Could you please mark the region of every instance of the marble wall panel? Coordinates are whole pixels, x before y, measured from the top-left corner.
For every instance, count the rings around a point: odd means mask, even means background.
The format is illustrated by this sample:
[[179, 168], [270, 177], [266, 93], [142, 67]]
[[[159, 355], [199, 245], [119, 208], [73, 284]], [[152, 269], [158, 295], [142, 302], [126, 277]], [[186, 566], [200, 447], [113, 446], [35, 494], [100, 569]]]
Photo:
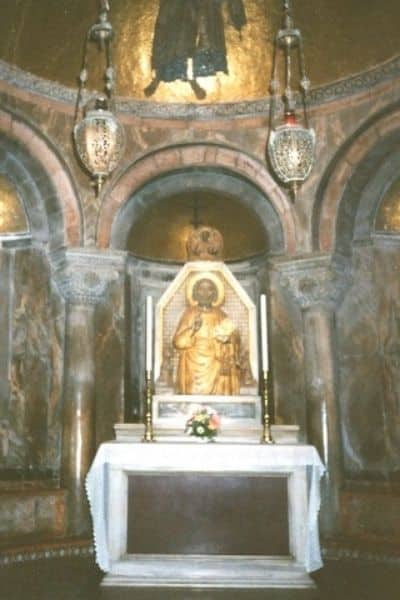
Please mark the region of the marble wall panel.
[[0, 351], [0, 461], [3, 462], [8, 454], [9, 446], [9, 426], [8, 409], [10, 388], [9, 381], [10, 347], [10, 275], [12, 266], [11, 263], [11, 254], [6, 250], [0, 250], [0, 334], [1, 338]]
[[388, 250], [374, 251], [371, 246], [355, 249], [353, 259], [353, 281], [338, 312], [337, 348], [339, 361], [339, 391], [345, 467], [348, 477], [362, 477], [393, 476], [397, 470], [400, 456], [399, 431], [399, 379], [397, 366], [400, 362], [400, 335], [399, 284], [394, 276], [393, 257]]
[[53, 281], [51, 282], [49, 290], [50, 294], [49, 319], [48, 325], [50, 333], [49, 356], [49, 362], [50, 374], [47, 419], [47, 442], [46, 455], [44, 465], [47, 471], [51, 471], [54, 474], [58, 473], [61, 457], [62, 429], [62, 410], [63, 388], [64, 362], [65, 336], [65, 303]]
[[0, 525], [0, 537], [7, 537], [11, 535], [31, 533], [35, 527], [35, 498], [31, 496], [22, 497], [18, 495], [8, 495], [1, 498]]
[[20, 536], [26, 534], [44, 534], [63, 535], [65, 523], [64, 518], [65, 507], [64, 502], [65, 491], [61, 490], [45, 491], [35, 490], [28, 491], [16, 491], [12, 493], [2, 494], [0, 502], [1, 506], [0, 511], [0, 541], [6, 540], [10, 543], [10, 536]]
[[386, 437], [387, 457], [391, 470], [400, 474], [400, 372], [400, 275], [400, 243], [387, 246], [375, 250], [375, 270], [376, 286], [379, 291], [379, 314], [378, 329], [380, 353], [382, 357], [382, 377], [383, 381], [382, 390], [384, 401], [383, 406], [384, 418], [386, 425]]
[[343, 492], [341, 500], [342, 510], [342, 529], [345, 530], [347, 535], [360, 539], [366, 539], [369, 541], [379, 541], [399, 543], [400, 537], [400, 504], [398, 500], [398, 494], [395, 490], [385, 489], [380, 490], [373, 486], [368, 486], [367, 488], [355, 491], [351, 490]]
[[380, 470], [386, 470], [386, 454], [385, 425], [383, 412], [382, 371], [380, 358], [378, 354], [371, 356], [349, 357], [341, 363], [339, 373], [341, 384], [341, 417], [343, 446], [345, 467], [348, 476], [358, 478], [363, 475], [367, 477], [376, 475]]
[[46, 531], [51, 532], [57, 535], [61, 535], [64, 533], [65, 525], [65, 515], [64, 490], [58, 490], [52, 493], [45, 493], [42, 495], [37, 497], [35, 504], [35, 531]]
[[270, 339], [271, 375], [273, 382], [273, 395], [272, 400], [274, 408], [275, 423], [296, 424], [300, 426], [302, 439], [306, 438], [306, 411], [304, 365], [303, 327], [301, 311], [287, 297], [282, 291], [279, 285], [278, 276], [272, 276], [271, 281], [271, 290]]
[[96, 359], [96, 445], [108, 440], [114, 439], [113, 424], [124, 421], [125, 391], [125, 355], [127, 331], [125, 316], [125, 284], [124, 277], [110, 283], [103, 303], [99, 304], [96, 311]]
[[10, 351], [10, 382], [11, 388], [9, 405], [10, 439], [9, 449], [6, 462], [7, 466], [37, 471], [58, 470], [61, 425], [59, 415], [61, 396], [63, 319], [60, 301], [51, 285], [49, 264], [46, 255], [38, 249], [29, 248], [15, 251], [12, 293], [13, 297], [12, 316], [12, 345]]

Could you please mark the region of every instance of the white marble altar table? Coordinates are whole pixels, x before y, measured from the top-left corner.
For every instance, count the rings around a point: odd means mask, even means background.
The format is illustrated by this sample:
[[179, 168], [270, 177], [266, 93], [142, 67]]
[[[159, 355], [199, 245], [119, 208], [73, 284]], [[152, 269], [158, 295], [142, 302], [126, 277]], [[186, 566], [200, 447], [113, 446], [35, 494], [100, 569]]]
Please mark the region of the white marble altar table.
[[[166, 557], [162, 563], [160, 556], [127, 555], [127, 485], [128, 475], [134, 473], [146, 474], [178, 472], [221, 474], [235, 474], [284, 475], [288, 481], [290, 548], [290, 555], [283, 560], [235, 556], [234, 564], [226, 557], [212, 557], [212, 563], [201, 556], [199, 570], [190, 583], [202, 585], [211, 572], [217, 587], [241, 587], [240, 581], [235, 579], [236, 573], [240, 572], [241, 581], [252, 579], [253, 587], [284, 587], [282, 573], [274, 580], [276, 568], [288, 573], [286, 585], [296, 587], [307, 587], [307, 573], [320, 568], [322, 564], [319, 544], [318, 515], [320, 504], [320, 494], [319, 483], [325, 469], [315, 448], [307, 445], [275, 445], [231, 443], [218, 442], [205, 444], [187, 441], [187, 443], [136, 443], [110, 442], [101, 445], [87, 476], [86, 486], [92, 514], [97, 562], [102, 570], [114, 576], [114, 586], [119, 577], [128, 577], [138, 585], [151, 585], [152, 577], [159, 571], [161, 575], [155, 577], [159, 585], [184, 585], [187, 580], [187, 556]], [[174, 576], [166, 575], [165, 564], [174, 572]], [[291, 567], [297, 572], [291, 584]], [[270, 569], [271, 573], [263, 577]]]

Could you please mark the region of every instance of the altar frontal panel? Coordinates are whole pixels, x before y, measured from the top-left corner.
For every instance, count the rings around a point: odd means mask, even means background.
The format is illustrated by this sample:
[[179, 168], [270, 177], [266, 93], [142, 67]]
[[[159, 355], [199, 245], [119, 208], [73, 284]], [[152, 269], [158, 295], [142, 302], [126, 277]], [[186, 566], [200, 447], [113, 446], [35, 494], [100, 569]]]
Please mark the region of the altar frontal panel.
[[187, 473], [170, 473], [166, 474], [128, 474], [129, 485], [127, 553], [133, 554], [271, 556], [289, 556], [289, 537], [287, 476], [265, 476]]

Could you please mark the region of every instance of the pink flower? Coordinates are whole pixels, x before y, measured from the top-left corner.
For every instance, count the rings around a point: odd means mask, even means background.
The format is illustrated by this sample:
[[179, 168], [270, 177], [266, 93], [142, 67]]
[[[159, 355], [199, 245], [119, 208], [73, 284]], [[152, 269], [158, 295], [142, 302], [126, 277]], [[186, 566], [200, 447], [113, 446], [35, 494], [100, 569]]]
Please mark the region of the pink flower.
[[220, 427], [221, 421], [220, 417], [216, 414], [215, 413], [210, 416], [209, 427], [212, 429], [217, 429]]

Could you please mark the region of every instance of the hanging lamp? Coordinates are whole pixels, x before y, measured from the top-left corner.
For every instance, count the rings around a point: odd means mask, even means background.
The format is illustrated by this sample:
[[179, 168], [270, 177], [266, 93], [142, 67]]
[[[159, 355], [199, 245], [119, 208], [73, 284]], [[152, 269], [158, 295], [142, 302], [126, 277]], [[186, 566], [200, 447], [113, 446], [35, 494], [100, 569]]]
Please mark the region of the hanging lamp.
[[[90, 174], [97, 194], [99, 194], [105, 180], [115, 169], [123, 154], [125, 146], [125, 138], [124, 129], [113, 113], [113, 103], [112, 98], [115, 81], [111, 52], [111, 44], [113, 37], [113, 29], [108, 17], [110, 6], [108, 0], [100, 0], [100, 11], [98, 21], [88, 31], [86, 39], [82, 68], [79, 77], [79, 87], [73, 133], [75, 148], [81, 163]], [[90, 44], [96, 44], [101, 52], [105, 54], [104, 93], [95, 93], [83, 107], [82, 102], [83, 94], [88, 78], [88, 51]]]
[[[278, 32], [275, 38], [273, 59], [272, 78], [270, 84], [271, 99], [270, 108], [270, 130], [267, 147], [267, 154], [274, 173], [279, 181], [290, 189], [291, 195], [294, 200], [300, 186], [309, 176], [315, 160], [315, 148], [316, 138], [314, 130], [309, 126], [306, 102], [306, 98], [310, 85], [310, 81], [306, 75], [305, 70], [302, 35], [298, 29], [294, 27], [289, 0], [283, 0], [283, 26]], [[298, 78], [297, 89], [292, 89], [292, 56], [297, 54]], [[281, 58], [283, 56], [283, 66], [280, 70]], [[285, 85], [282, 92], [281, 81]], [[300, 105], [302, 110], [297, 110]]]

